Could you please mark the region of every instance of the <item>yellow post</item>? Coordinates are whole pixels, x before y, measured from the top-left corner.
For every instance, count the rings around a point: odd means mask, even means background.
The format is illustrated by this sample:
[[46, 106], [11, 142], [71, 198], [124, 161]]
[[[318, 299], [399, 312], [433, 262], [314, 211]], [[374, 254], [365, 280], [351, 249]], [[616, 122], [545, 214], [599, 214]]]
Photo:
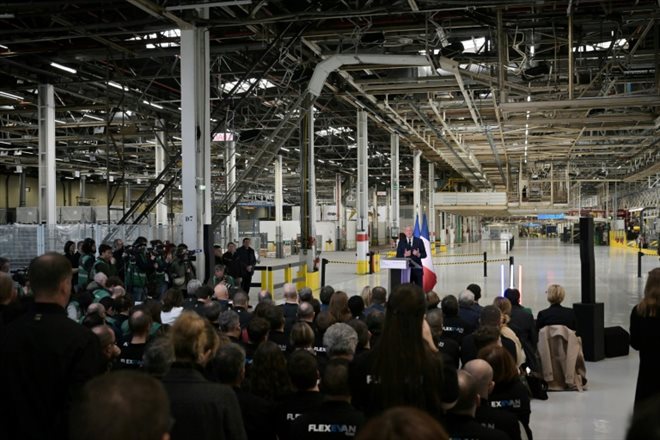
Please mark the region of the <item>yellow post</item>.
[[319, 289], [320, 287], [320, 271], [317, 271], [313, 272], [306, 272], [306, 287], [310, 288], [314, 291]]
[[292, 283], [293, 277], [293, 271], [291, 266], [286, 266], [288, 267], [284, 268], [284, 282], [287, 283]]
[[307, 268], [306, 264], [304, 264], [299, 267], [296, 278], [302, 278], [302, 280], [297, 282], [296, 285], [297, 289], [302, 289], [300, 288], [306, 287], [306, 278]]
[[374, 255], [374, 273], [379, 273], [380, 271], [380, 263], [381, 257], [378, 253]]
[[274, 292], [274, 279], [272, 269], [269, 265], [268, 267], [261, 271], [261, 289], [269, 291], [272, 295]]
[[267, 290], [268, 288], [268, 274], [267, 270], [261, 270], [260, 275], [261, 273], [261, 290]]

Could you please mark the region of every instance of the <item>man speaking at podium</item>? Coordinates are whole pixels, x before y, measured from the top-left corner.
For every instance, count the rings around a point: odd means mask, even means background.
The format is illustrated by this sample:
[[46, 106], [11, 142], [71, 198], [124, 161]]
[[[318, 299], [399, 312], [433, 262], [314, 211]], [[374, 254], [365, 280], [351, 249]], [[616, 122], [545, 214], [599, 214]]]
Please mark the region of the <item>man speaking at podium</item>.
[[396, 258], [409, 258], [420, 267], [418, 268], [411, 268], [410, 282], [419, 285], [421, 288], [423, 285], [423, 278], [422, 259], [426, 257], [426, 252], [424, 244], [419, 237], [413, 237], [413, 229], [409, 224], [405, 229], [405, 239], [400, 239], [398, 244]]

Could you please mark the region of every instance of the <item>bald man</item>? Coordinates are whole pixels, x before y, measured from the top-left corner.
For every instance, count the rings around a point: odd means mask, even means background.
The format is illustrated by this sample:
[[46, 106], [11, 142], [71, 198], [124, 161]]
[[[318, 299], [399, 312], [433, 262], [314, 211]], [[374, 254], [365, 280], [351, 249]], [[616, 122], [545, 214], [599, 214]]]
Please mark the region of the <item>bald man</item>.
[[400, 239], [397, 248], [397, 258], [409, 258], [420, 267], [419, 269], [411, 268], [410, 283], [418, 284], [421, 288], [423, 285], [423, 271], [421, 268], [422, 264], [421, 260], [427, 257], [424, 244], [419, 237], [413, 237], [413, 229], [409, 224], [405, 229], [405, 238]]
[[480, 399], [480, 403], [476, 410], [475, 419], [484, 426], [500, 430], [504, 432], [513, 440], [521, 440], [521, 426], [516, 416], [511, 413], [501, 409], [491, 407], [488, 398], [494, 387], [493, 374], [493, 369], [487, 361], [480, 359], [476, 359], [468, 362], [462, 369], [471, 374], [475, 381], [477, 389]]
[[229, 297], [229, 291], [227, 287], [224, 283], [218, 283], [213, 289], [213, 300], [220, 304], [222, 312], [230, 308]]
[[457, 438], [487, 440], [505, 440], [510, 438], [506, 433], [500, 430], [484, 426], [478, 422], [475, 418], [476, 411], [479, 404], [479, 396], [477, 384], [475, 378], [465, 370], [460, 370], [458, 374], [459, 397], [453, 408], [451, 408], [447, 414], [447, 419], [446, 428], [451, 438]]

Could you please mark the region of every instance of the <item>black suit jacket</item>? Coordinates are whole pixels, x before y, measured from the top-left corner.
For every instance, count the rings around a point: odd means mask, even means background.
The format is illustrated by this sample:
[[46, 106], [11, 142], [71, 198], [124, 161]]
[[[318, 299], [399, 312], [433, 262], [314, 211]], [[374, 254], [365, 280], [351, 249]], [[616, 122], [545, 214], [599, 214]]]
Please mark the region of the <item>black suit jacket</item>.
[[427, 257], [424, 244], [420, 237], [412, 237], [412, 246], [409, 245], [408, 238], [399, 240], [397, 248], [397, 258], [403, 258], [405, 250], [412, 250], [416, 249], [420, 251], [420, 256], [418, 257], [411, 254], [410, 259], [414, 262], [421, 266], [422, 264], [421, 260]]
[[534, 319], [532, 314], [528, 312], [521, 306], [518, 304], [512, 306], [511, 319], [507, 325], [511, 328], [519, 339], [526, 356], [527, 361], [526, 362], [532, 369], [537, 370], [540, 366], [535, 365], [538, 337], [538, 333]]
[[575, 313], [572, 309], [564, 307], [558, 304], [552, 304], [549, 308], [542, 310], [538, 313], [536, 325], [539, 330], [544, 326], [553, 325], [564, 325], [575, 331], [576, 329], [576, 320]]

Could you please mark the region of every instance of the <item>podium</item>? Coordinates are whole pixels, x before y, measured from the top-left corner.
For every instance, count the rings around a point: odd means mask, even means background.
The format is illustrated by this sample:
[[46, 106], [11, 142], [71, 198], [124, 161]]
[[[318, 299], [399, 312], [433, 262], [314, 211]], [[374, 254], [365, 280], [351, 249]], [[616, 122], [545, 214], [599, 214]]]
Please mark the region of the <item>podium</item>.
[[410, 259], [411, 258], [389, 258], [381, 260], [380, 265], [380, 269], [388, 269], [389, 274], [388, 279], [388, 295], [397, 287], [401, 284], [409, 283], [410, 279], [411, 269], [421, 269], [422, 267]]

